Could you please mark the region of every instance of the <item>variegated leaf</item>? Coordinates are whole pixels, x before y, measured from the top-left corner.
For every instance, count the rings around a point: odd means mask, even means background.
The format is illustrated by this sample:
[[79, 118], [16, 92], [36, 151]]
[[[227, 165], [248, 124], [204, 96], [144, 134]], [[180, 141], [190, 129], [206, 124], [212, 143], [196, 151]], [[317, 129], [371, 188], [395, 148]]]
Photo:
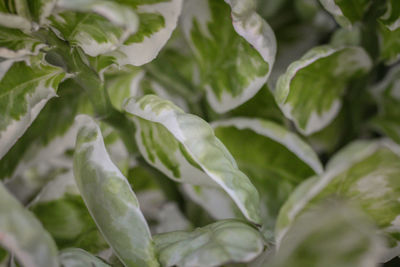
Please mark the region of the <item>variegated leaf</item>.
[[335, 267], [339, 266], [344, 267], [377, 267], [380, 261], [384, 247], [383, 240], [376, 234], [376, 230], [365, 215], [356, 210], [346, 206], [342, 203], [331, 203], [324, 203], [301, 215], [299, 217], [283, 239], [277, 252], [274, 258], [267, 266], [278, 267], [305, 267], [314, 266]]
[[28, 1], [24, 0], [9, 0], [5, 4], [5, 0], [1, 0], [3, 1], [0, 5], [0, 25], [9, 28], [19, 29], [25, 32], [30, 32], [34, 26], [31, 22], [30, 9], [29, 11]]
[[18, 29], [12, 29], [0, 26], [0, 57], [5, 58], [20, 58], [24, 56], [31, 55], [35, 55], [39, 53], [39, 50], [45, 46], [42, 42], [27, 34]]
[[73, 45], [78, 45], [89, 55], [94, 57], [114, 50], [121, 45], [129, 36], [137, 31], [138, 25], [138, 19], [136, 14], [132, 8], [109, 1], [101, 0], [87, 0], [83, 1], [73, 0], [61, 0], [57, 2], [57, 13], [50, 18], [51, 25], [61, 37], [68, 41]]
[[115, 55], [118, 63], [122, 65], [129, 64], [139, 66], [148, 63], [156, 57], [161, 49], [167, 42], [175, 28], [176, 28], [178, 19], [181, 12], [183, 0], [142, 0], [134, 1], [118, 0], [119, 3], [132, 7], [137, 12], [140, 22], [138, 30], [136, 34], [130, 36], [118, 50], [121, 54]]
[[320, 0], [321, 3], [327, 11], [333, 15], [339, 24], [343, 26], [349, 26], [355, 22], [362, 20], [365, 14], [371, 6], [373, 1], [369, 0]]
[[326, 126], [335, 118], [339, 111], [342, 103], [341, 97], [349, 86], [349, 82], [364, 75], [372, 66], [371, 60], [366, 52], [361, 47], [354, 47], [332, 48], [328, 46], [320, 46], [312, 49], [308, 52], [299, 60], [292, 63], [284, 74], [278, 79], [275, 95], [277, 101], [285, 116], [292, 120], [295, 124], [298, 130], [307, 135], [320, 130]]
[[59, 175], [45, 185], [33, 201], [29, 204], [29, 208], [41, 222], [43, 226], [52, 236], [56, 242], [59, 249], [71, 247], [78, 247], [93, 253], [98, 253], [108, 248], [108, 245], [97, 228], [96, 224], [91, 217], [79, 193], [78, 187], [76, 186], [72, 170]]
[[161, 264], [166, 267], [173, 266], [183, 267], [196, 266], [220, 266], [225, 263], [234, 262], [246, 262], [250, 261], [263, 251], [263, 240], [257, 230], [243, 222], [232, 220], [224, 220], [197, 229], [192, 232], [179, 231], [156, 235], [154, 237], [156, 248]]
[[200, 73], [200, 85], [206, 92], [207, 99], [213, 109], [220, 114], [238, 106], [254, 96], [267, 80], [274, 62], [276, 51], [276, 42], [274, 34], [270, 27], [255, 11], [255, 2], [251, 0], [241, 1], [225, 1], [199, 0], [186, 1], [184, 10], [182, 14], [182, 29], [193, 51], [199, 65]]
[[50, 235], [45, 231], [40, 223], [31, 212], [27, 211], [5, 188], [1, 182], [0, 185], [0, 245], [15, 255], [19, 262], [25, 267], [40, 267], [44, 266], [53, 267], [58, 267], [57, 248]]
[[388, 28], [382, 23], [380, 23], [379, 26], [379, 31], [380, 51], [381, 57], [387, 64], [391, 64], [396, 62], [399, 60], [400, 56], [400, 27], [395, 28], [397, 29], [391, 30]]
[[77, 184], [83, 198], [91, 214], [103, 236], [113, 249], [120, 260], [127, 266], [159, 266], [155, 256], [150, 231], [146, 222], [139, 208], [138, 202], [128, 182], [111, 160], [106, 150], [100, 130], [94, 121], [87, 116], [83, 116], [79, 119], [84, 121], [84, 125], [80, 130], [78, 134], [74, 159], [74, 173]]
[[394, 141], [400, 144], [400, 66], [394, 66], [382, 81], [373, 88], [372, 88], [371, 92], [375, 97], [377, 99], [379, 111], [378, 115], [372, 120], [372, 126], [385, 134], [389, 137]]
[[153, 95], [147, 95], [138, 100], [130, 99], [124, 109], [132, 116], [137, 128], [135, 136], [140, 152], [149, 163], [160, 170], [175, 181], [197, 185], [204, 185], [216, 187], [220, 187], [231, 197], [247, 219], [256, 223], [260, 223], [259, 210], [259, 194], [246, 175], [239, 170], [233, 158], [220, 140], [216, 138], [212, 129], [205, 121], [196, 116], [184, 112], [170, 102]]
[[[290, 132], [283, 127], [273, 122], [259, 119], [241, 118], [233, 118], [212, 123], [216, 135], [227, 147], [232, 154], [238, 164], [239, 168], [247, 175], [259, 191], [261, 198], [261, 209], [263, 212], [263, 225], [270, 231], [272, 231], [280, 208], [296, 185], [312, 175], [322, 173], [323, 169], [318, 157], [311, 147], [295, 134]], [[246, 140], [246, 146], [243, 145], [243, 140]]]
[[399, 28], [400, 26], [400, 2], [395, 0], [387, 0], [386, 3], [386, 12], [381, 16], [381, 20], [389, 30], [393, 31]]
[[0, 62], [0, 157], [1, 159], [21, 136], [35, 119], [48, 100], [56, 95], [58, 86], [65, 76], [65, 74], [62, 69], [48, 64], [41, 59], [42, 55], [40, 55], [36, 58], [32, 58], [17, 62], [12, 60], [8, 60]]
[[400, 174], [400, 147], [392, 142], [381, 140], [383, 141], [358, 141], [343, 149], [331, 159], [324, 174], [319, 177], [310, 178], [298, 187], [283, 207], [279, 215], [276, 230], [276, 238], [279, 245], [290, 228], [296, 221], [297, 217], [304, 212], [311, 209], [318, 203], [330, 198], [341, 198], [362, 209], [380, 229], [381, 233], [386, 237], [387, 246], [383, 260], [387, 260], [399, 254], [400, 248], [399, 230], [400, 226], [399, 220], [400, 216], [400, 184], [398, 178]]
[[107, 264], [103, 262], [103, 261], [89, 253], [84, 250], [77, 248], [71, 248], [60, 251], [59, 257], [61, 265], [64, 267], [109, 267], [111, 266]]

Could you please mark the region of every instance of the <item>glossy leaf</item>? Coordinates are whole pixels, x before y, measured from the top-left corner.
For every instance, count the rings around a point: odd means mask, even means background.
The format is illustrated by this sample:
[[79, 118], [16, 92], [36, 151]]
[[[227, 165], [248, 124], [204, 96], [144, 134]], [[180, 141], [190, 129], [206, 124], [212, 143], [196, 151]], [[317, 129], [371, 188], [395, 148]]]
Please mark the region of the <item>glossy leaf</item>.
[[258, 206], [259, 202], [259, 195], [247, 176], [238, 169], [236, 163], [224, 145], [216, 138], [212, 129], [205, 121], [193, 115], [187, 114], [170, 102], [153, 95], [147, 95], [138, 100], [130, 99], [124, 109], [132, 116], [137, 128], [135, 136], [140, 151], [148, 163], [157, 168], [173, 180], [196, 185], [205, 185], [222, 188], [231, 197], [247, 219], [256, 223], [260, 222]]
[[275, 59], [276, 49], [276, 42], [274, 34], [270, 27], [255, 11], [255, 2], [250, 0], [242, 1], [225, 1], [199, 0], [186, 1], [184, 10], [182, 14], [182, 27], [184, 34], [192, 49], [199, 65], [200, 77], [200, 85], [206, 92], [207, 99], [212, 108], [220, 114], [238, 106], [254, 96], [267, 80], [272, 68]]
[[100, 130], [94, 121], [87, 116], [83, 116], [79, 119], [84, 121], [84, 125], [80, 130], [78, 134], [74, 159], [74, 173], [77, 184], [83, 198], [91, 214], [103, 236], [113, 249], [121, 261], [127, 266], [158, 266], [155, 256], [150, 231], [144, 218], [139, 208], [138, 202], [126, 179], [110, 159], [104, 145]]
[[58, 267], [57, 248], [51, 237], [43, 228], [39, 221], [34, 217], [32, 213], [24, 209], [24, 207], [9, 193], [2, 183], [0, 183], [0, 245], [15, 255], [19, 262], [25, 267], [39, 267], [43, 266]]
[[350, 81], [363, 75], [371, 68], [372, 63], [369, 57], [363, 49], [359, 47], [332, 48], [328, 46], [322, 46], [314, 48], [305, 54], [301, 59], [290, 64], [285, 74], [280, 77], [278, 81], [275, 93], [276, 99], [285, 116], [292, 120], [295, 124], [298, 130], [307, 135], [322, 129], [330, 123], [337, 116], [342, 104], [341, 97], [349, 86]]
[[14, 62], [10, 60], [0, 62], [0, 158], [4, 156], [35, 119], [48, 100], [56, 95], [58, 86], [65, 76], [65, 74], [62, 69], [52, 66], [37, 58], [31, 58], [31, 60]]
[[185, 267], [194, 266], [219, 266], [229, 262], [248, 262], [257, 256], [263, 250], [263, 242], [261, 237], [257, 230], [242, 222], [233, 220], [224, 220], [197, 229], [192, 232], [177, 231], [153, 236], [161, 264], [166, 267], [173, 266]]
[[387, 240], [387, 246], [383, 260], [390, 259], [398, 254], [400, 241], [398, 237], [400, 206], [399, 201], [399, 184], [398, 179], [400, 172], [400, 167], [398, 163], [400, 158], [400, 149], [396, 144], [386, 141], [359, 141], [353, 143], [342, 150], [331, 159], [324, 174], [319, 177], [310, 178], [300, 185], [282, 208], [277, 222], [276, 233], [277, 241], [279, 245], [291, 226], [295, 223], [298, 216], [322, 201], [331, 198], [341, 198], [360, 208], [373, 220]]

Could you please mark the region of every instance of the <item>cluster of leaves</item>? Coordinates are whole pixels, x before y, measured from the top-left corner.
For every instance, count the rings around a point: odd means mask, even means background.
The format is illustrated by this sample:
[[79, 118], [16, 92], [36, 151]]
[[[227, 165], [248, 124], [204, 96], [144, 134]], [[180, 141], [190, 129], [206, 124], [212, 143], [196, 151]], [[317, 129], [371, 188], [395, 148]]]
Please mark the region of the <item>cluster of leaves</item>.
[[400, 0], [103, 0], [0, 0], [0, 246], [0, 266], [50, 267], [111, 266], [232, 266], [307, 267], [311, 266], [372, 267], [383, 263], [394, 264], [400, 253], [400, 66], [396, 64], [400, 57]]

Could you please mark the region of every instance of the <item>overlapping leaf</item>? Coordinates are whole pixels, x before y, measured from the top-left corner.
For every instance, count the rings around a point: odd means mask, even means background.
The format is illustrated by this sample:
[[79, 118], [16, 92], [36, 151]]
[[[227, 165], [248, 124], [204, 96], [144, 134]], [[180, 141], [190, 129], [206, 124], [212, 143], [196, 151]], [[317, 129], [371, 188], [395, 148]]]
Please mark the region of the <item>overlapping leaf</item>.
[[372, 94], [378, 99], [379, 113], [372, 121], [372, 125], [396, 142], [400, 144], [400, 107], [399, 109], [400, 101], [400, 67], [398, 66], [392, 69], [382, 81], [371, 90]]
[[[263, 213], [263, 222], [271, 231], [280, 208], [283, 203], [297, 184], [311, 176], [322, 172], [322, 166], [317, 156], [310, 146], [293, 133], [290, 132], [281, 126], [273, 122], [259, 119], [235, 118], [215, 122], [212, 124], [217, 137], [225, 144], [237, 162], [240, 169], [249, 176], [252, 182], [260, 192]], [[243, 145], [243, 140], [246, 140], [246, 146]]]
[[72, 170], [57, 176], [44, 186], [34, 201], [30, 203], [29, 208], [41, 222], [43, 226], [53, 237], [57, 244], [58, 248], [63, 249], [70, 247], [78, 247], [93, 253], [98, 253], [108, 248], [108, 246], [90, 215], [80, 195], [73, 176]]
[[246, 176], [238, 169], [235, 161], [225, 147], [215, 136], [210, 126], [204, 121], [198, 117], [185, 113], [170, 102], [153, 95], [148, 95], [138, 100], [130, 99], [124, 109], [132, 115], [137, 128], [135, 136], [140, 152], [149, 163], [163, 172], [169, 177], [175, 181], [199, 185], [205, 185], [222, 188], [234, 201], [247, 219], [256, 223], [260, 222], [258, 206], [259, 198], [257, 191]]
[[37, 267], [42, 266], [57, 267], [58, 265], [57, 248], [51, 237], [43, 228], [39, 221], [34, 217], [32, 213], [28, 211], [9, 193], [2, 183], [0, 183], [0, 245], [5, 248], [15, 255], [19, 263], [20, 263], [25, 267]]
[[194, 266], [219, 266], [229, 262], [248, 262], [257, 256], [263, 250], [263, 241], [258, 231], [245, 223], [233, 220], [224, 220], [197, 229], [192, 232], [177, 231], [154, 236], [157, 251], [161, 264], [166, 267], [173, 266], [185, 267]]
[[387, 240], [387, 247], [383, 260], [390, 259], [398, 254], [400, 241], [398, 237], [400, 207], [399, 198], [399, 181], [400, 167], [398, 163], [400, 159], [400, 149], [396, 144], [386, 141], [358, 141], [348, 146], [331, 159], [324, 174], [320, 178], [316, 177], [309, 179], [299, 186], [281, 210], [276, 229], [277, 244], [282, 243], [282, 239], [293, 224], [298, 216], [322, 201], [331, 198], [344, 198], [354, 205], [362, 209], [376, 224]]
[[363, 75], [371, 68], [372, 63], [369, 57], [363, 49], [359, 47], [332, 48], [328, 46], [322, 46], [314, 48], [308, 52], [299, 60], [292, 63], [288, 68], [285, 74], [280, 77], [278, 81], [275, 93], [277, 102], [286, 116], [293, 121], [298, 129], [303, 133], [307, 135], [322, 129], [330, 123], [338, 113], [341, 107], [341, 97], [349, 86], [350, 82], [354, 79]]
[[275, 37], [270, 27], [255, 11], [255, 2], [250, 0], [240, 2], [236, 1], [226, 1], [228, 5], [222, 1], [202, 0], [187, 0], [182, 15], [182, 29], [193, 51], [199, 65], [201, 86], [206, 92], [207, 99], [213, 109], [219, 113], [225, 112], [243, 103], [255, 95], [267, 80], [274, 62], [276, 51], [276, 44]]
[[317, 266], [332, 267], [342, 266], [343, 267], [376, 267], [380, 261], [384, 247], [383, 242], [376, 234], [376, 230], [365, 216], [357, 210], [349, 208], [340, 203], [323, 203], [323, 205], [315, 207], [310, 211], [300, 215], [281, 243], [277, 253], [271, 263], [266, 266], [281, 267], [290, 267], [294, 266], [301, 267]]
[[36, 58], [31, 58], [24, 61], [17, 61], [8, 60], [0, 62], [0, 154], [0, 158], [4, 156], [35, 119], [48, 100], [56, 95], [57, 89], [59, 84], [66, 75], [60, 68], [52, 66], [41, 60], [41, 55]]
[[79, 119], [83, 120], [85, 125], [81, 128], [78, 134], [76, 148], [74, 156], [74, 173], [77, 184], [83, 198], [91, 214], [103, 236], [113, 249], [121, 261], [127, 266], [158, 266], [158, 262], [156, 261], [150, 231], [144, 218], [141, 212], [135, 195], [126, 179], [112, 162], [108, 155], [103, 142], [100, 130], [94, 121], [86, 116], [84, 116]]
[[69, 249], [61, 250], [59, 255], [60, 263], [65, 267], [85, 267], [89, 266], [94, 267], [110, 267], [109, 265], [103, 262], [103, 261], [87, 252], [81, 249], [75, 248], [71, 248]]
[[325, 7], [325, 9], [333, 15], [338, 22], [340, 24], [344, 26], [350, 26], [353, 22], [361, 21], [366, 12], [370, 8], [372, 1], [370, 0], [320, 0], [321, 4]]

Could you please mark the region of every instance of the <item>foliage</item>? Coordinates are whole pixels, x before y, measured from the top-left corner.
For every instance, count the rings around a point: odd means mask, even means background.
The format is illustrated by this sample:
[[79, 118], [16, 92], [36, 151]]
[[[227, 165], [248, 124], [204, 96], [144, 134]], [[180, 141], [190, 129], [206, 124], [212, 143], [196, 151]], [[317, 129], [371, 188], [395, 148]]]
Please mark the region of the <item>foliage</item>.
[[224, 0], [0, 0], [0, 266], [48, 267], [119, 266], [136, 267], [171, 266], [328, 267], [332, 266], [367, 267], [396, 265], [400, 255], [400, 4], [397, 0]]

